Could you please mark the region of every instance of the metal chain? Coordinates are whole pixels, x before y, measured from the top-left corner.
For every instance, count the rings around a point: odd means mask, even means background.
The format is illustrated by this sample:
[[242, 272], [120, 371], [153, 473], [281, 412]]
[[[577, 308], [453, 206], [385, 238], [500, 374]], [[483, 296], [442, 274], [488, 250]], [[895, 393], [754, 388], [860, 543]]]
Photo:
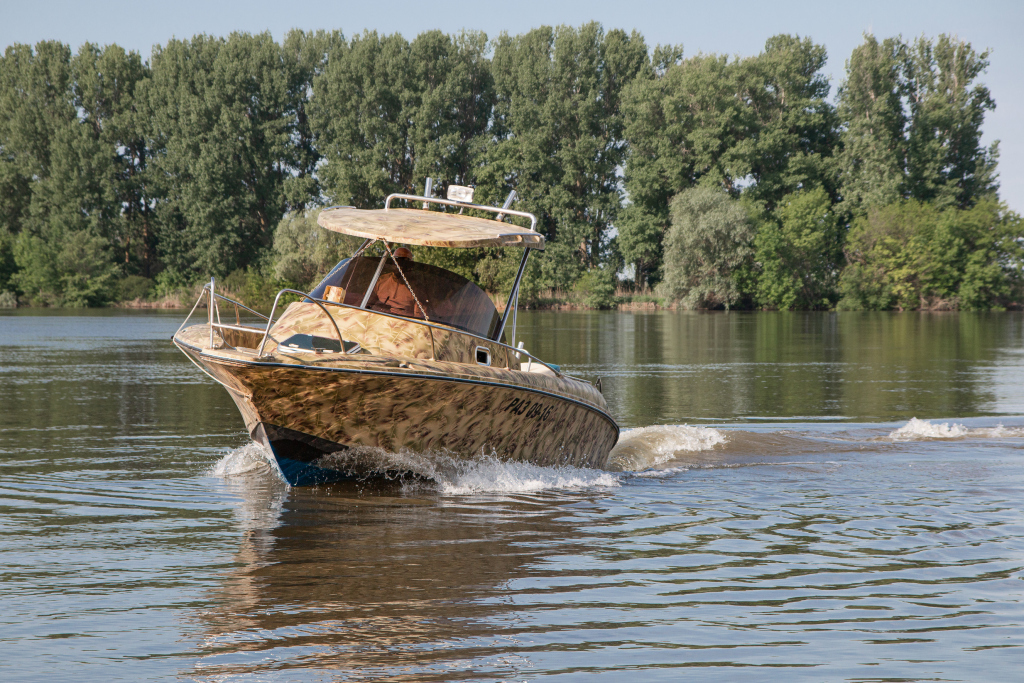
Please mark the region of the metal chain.
[[356, 258], [377, 240], [368, 240], [370, 239], [364, 241], [363, 245], [362, 245], [354, 252], [350, 258]]
[[396, 258], [388, 245], [386, 240], [382, 240], [386, 250], [396, 265], [396, 267], [410, 293], [414, 299], [415, 302], [423, 314], [425, 320], [430, 321], [430, 319], [409, 283]]

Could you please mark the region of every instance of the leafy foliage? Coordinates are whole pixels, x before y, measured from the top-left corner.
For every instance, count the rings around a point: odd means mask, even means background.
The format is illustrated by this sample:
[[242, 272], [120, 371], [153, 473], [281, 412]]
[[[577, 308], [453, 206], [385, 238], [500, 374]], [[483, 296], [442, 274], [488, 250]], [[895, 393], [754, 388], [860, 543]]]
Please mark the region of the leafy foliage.
[[585, 273], [576, 283], [575, 290], [583, 295], [583, 302], [587, 307], [597, 309], [608, 309], [613, 307], [615, 303], [616, 277], [614, 271], [609, 268], [594, 268]]
[[326, 230], [317, 225], [315, 211], [310, 211], [299, 214], [290, 214], [282, 218], [275, 232], [273, 248], [273, 275], [278, 280], [294, 283], [307, 291], [313, 288], [341, 259], [346, 258], [358, 248], [362, 241], [358, 238]]
[[[742, 58], [703, 53], [684, 58], [682, 46], [647, 46], [642, 36], [592, 24], [538, 28], [522, 35], [426, 32], [410, 41], [396, 34], [291, 31], [279, 44], [268, 33], [175, 39], [156, 47], [148, 61], [115, 45], [84, 44], [75, 52], [58, 42], [8, 46], [0, 60], [0, 291], [42, 305], [90, 306], [187, 290], [212, 275], [244, 295], [265, 301], [281, 283], [310, 286], [358, 242], [315, 227], [315, 208], [331, 202], [378, 208], [390, 192], [418, 193], [429, 175], [442, 196], [450, 184], [476, 185], [478, 201], [497, 205], [514, 189], [548, 240], [547, 250], [529, 259], [520, 300], [537, 301], [541, 291], [569, 292], [592, 308], [611, 306], [618, 285], [659, 294], [690, 307], [833, 308], [906, 308], [1019, 306], [1021, 221], [997, 201], [997, 146], [980, 146], [983, 119], [996, 103], [980, 80], [990, 57], [957, 37], [865, 39], [849, 57], [835, 107], [829, 101], [825, 47], [806, 37], [782, 34], [768, 38], [761, 53]], [[416, 258], [458, 272], [503, 299], [512, 285], [521, 255], [511, 249], [415, 249]]]
[[839, 89], [838, 114], [847, 124], [843, 148], [839, 155], [844, 201], [855, 211], [886, 205], [899, 199], [905, 191], [905, 182], [907, 146], [904, 136], [908, 118], [903, 103], [907, 90], [902, 71], [906, 60], [907, 47], [898, 39], [887, 39], [880, 44], [872, 35], [866, 35], [863, 44], [855, 49], [847, 63], [847, 78]]
[[856, 220], [851, 231], [847, 249], [848, 265], [842, 276], [843, 307], [860, 309], [987, 308], [1004, 304], [1019, 286], [1022, 261], [1020, 238], [1020, 219], [991, 200], [983, 201], [970, 209], [949, 208], [942, 210], [932, 204], [909, 200], [873, 210]]
[[753, 232], [746, 210], [723, 190], [709, 187], [695, 187], [680, 193], [671, 202], [672, 225], [666, 238], [665, 250], [666, 256], [665, 276], [659, 287], [659, 294], [671, 300], [680, 300], [689, 309], [729, 308], [739, 299], [740, 291], [733, 274], [752, 254], [751, 244]]
[[335, 47], [324, 70], [314, 79], [311, 106], [312, 126], [327, 161], [321, 172], [327, 195], [338, 202], [368, 209], [382, 206], [386, 195], [397, 192], [412, 193], [428, 176], [442, 178], [441, 192], [445, 192], [448, 183], [467, 184], [474, 182], [482, 141], [480, 137], [487, 128], [493, 95], [489, 63], [484, 57], [488, 41], [483, 34], [465, 32], [454, 38], [431, 30], [410, 43], [397, 33], [386, 37], [369, 31]]
[[837, 299], [835, 288], [841, 257], [841, 227], [828, 196], [821, 187], [808, 191], [799, 191], [788, 196], [781, 207], [762, 224], [755, 239], [755, 259], [761, 268], [757, 294], [759, 302], [765, 307], [780, 309], [827, 309], [832, 307]]
[[626, 158], [619, 104], [623, 90], [647, 65], [647, 47], [639, 33], [606, 32], [595, 22], [579, 27], [543, 27], [519, 36], [502, 35], [495, 41], [492, 68], [496, 92], [491, 133], [495, 142], [488, 148], [486, 165], [480, 170], [480, 182], [488, 188], [499, 188], [495, 201], [514, 188], [522, 200], [521, 208], [539, 215], [538, 228], [550, 242], [538, 262], [546, 286], [567, 289], [589, 268], [603, 262], [610, 239], [609, 230], [623, 201], [616, 170]]
[[681, 48], [661, 48], [653, 68], [631, 85], [623, 99], [624, 133], [630, 149], [624, 180], [633, 206], [626, 216], [626, 247], [622, 255], [637, 268], [637, 284], [657, 280], [656, 264], [670, 222], [669, 199], [692, 186], [721, 187], [735, 196], [743, 192], [772, 210], [783, 196], [799, 188], [824, 187], [834, 195], [837, 177], [832, 154], [838, 143], [837, 118], [827, 99], [829, 85], [820, 71], [825, 62], [825, 49], [806, 38], [781, 35], [769, 39], [760, 55], [742, 59], [703, 54], [683, 60]]

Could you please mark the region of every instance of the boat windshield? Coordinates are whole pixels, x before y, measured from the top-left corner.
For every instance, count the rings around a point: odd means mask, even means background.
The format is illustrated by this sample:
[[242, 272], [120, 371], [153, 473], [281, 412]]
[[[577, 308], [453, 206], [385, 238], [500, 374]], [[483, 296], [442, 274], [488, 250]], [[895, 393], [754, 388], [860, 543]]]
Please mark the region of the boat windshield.
[[[393, 261], [389, 257], [366, 304], [369, 309], [422, 320], [424, 316], [405, 283], [406, 279], [425, 310], [430, 321], [447, 325], [489, 338], [493, 335], [500, 323], [500, 317], [493, 302], [478, 286], [461, 276], [438, 267], [404, 258], [398, 258], [405, 280]], [[341, 261], [310, 293], [313, 298], [324, 299], [328, 286], [339, 288], [343, 291], [332, 290], [330, 299], [347, 305], [360, 306], [381, 259], [359, 256]]]

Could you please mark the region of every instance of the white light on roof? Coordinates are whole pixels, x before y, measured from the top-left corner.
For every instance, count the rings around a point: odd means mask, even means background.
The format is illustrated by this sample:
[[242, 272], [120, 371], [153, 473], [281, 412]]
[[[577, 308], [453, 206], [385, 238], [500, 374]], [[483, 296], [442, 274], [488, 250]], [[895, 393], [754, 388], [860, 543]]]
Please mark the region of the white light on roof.
[[453, 201], [468, 203], [473, 202], [474, 188], [470, 187], [455, 185], [449, 185], [447, 192], [447, 199]]

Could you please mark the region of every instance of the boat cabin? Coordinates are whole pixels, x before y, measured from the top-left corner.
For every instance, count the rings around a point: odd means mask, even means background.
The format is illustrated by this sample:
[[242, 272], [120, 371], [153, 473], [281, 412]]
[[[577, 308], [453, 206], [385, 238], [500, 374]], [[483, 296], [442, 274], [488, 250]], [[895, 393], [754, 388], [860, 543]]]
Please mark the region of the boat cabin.
[[[489, 340], [502, 341], [510, 311], [513, 315], [513, 345], [514, 341], [514, 316], [520, 283], [530, 251], [544, 249], [545, 238], [537, 232], [535, 215], [508, 209], [515, 193], [511, 193], [503, 208], [472, 204], [458, 193], [472, 189], [450, 186], [461, 200], [431, 198], [429, 178], [426, 196], [395, 194], [388, 197], [383, 210], [360, 210], [353, 207], [331, 207], [319, 213], [318, 224], [326, 229], [364, 238], [365, 242], [354, 255], [338, 264], [309, 295], [314, 299], [455, 328]], [[500, 314], [486, 293], [466, 278], [436, 266], [415, 261], [407, 248], [392, 249], [393, 245], [415, 245], [431, 247], [522, 247], [524, 252], [504, 313]], [[384, 254], [372, 258], [365, 255], [367, 247], [378, 241], [384, 245]], [[502, 221], [509, 215], [530, 219], [529, 229]], [[422, 208], [391, 208], [395, 199], [421, 204]], [[465, 213], [466, 212], [498, 214], [494, 219]], [[440, 205], [441, 211], [430, 211], [431, 205]]]
[[343, 260], [310, 292], [310, 297], [419, 320], [425, 320], [457, 328], [479, 336], [493, 338], [501, 322], [501, 317], [489, 296], [474, 283], [457, 274], [436, 266], [414, 261], [405, 249], [396, 249], [393, 261], [386, 252], [381, 258], [372, 258], [361, 255]]

